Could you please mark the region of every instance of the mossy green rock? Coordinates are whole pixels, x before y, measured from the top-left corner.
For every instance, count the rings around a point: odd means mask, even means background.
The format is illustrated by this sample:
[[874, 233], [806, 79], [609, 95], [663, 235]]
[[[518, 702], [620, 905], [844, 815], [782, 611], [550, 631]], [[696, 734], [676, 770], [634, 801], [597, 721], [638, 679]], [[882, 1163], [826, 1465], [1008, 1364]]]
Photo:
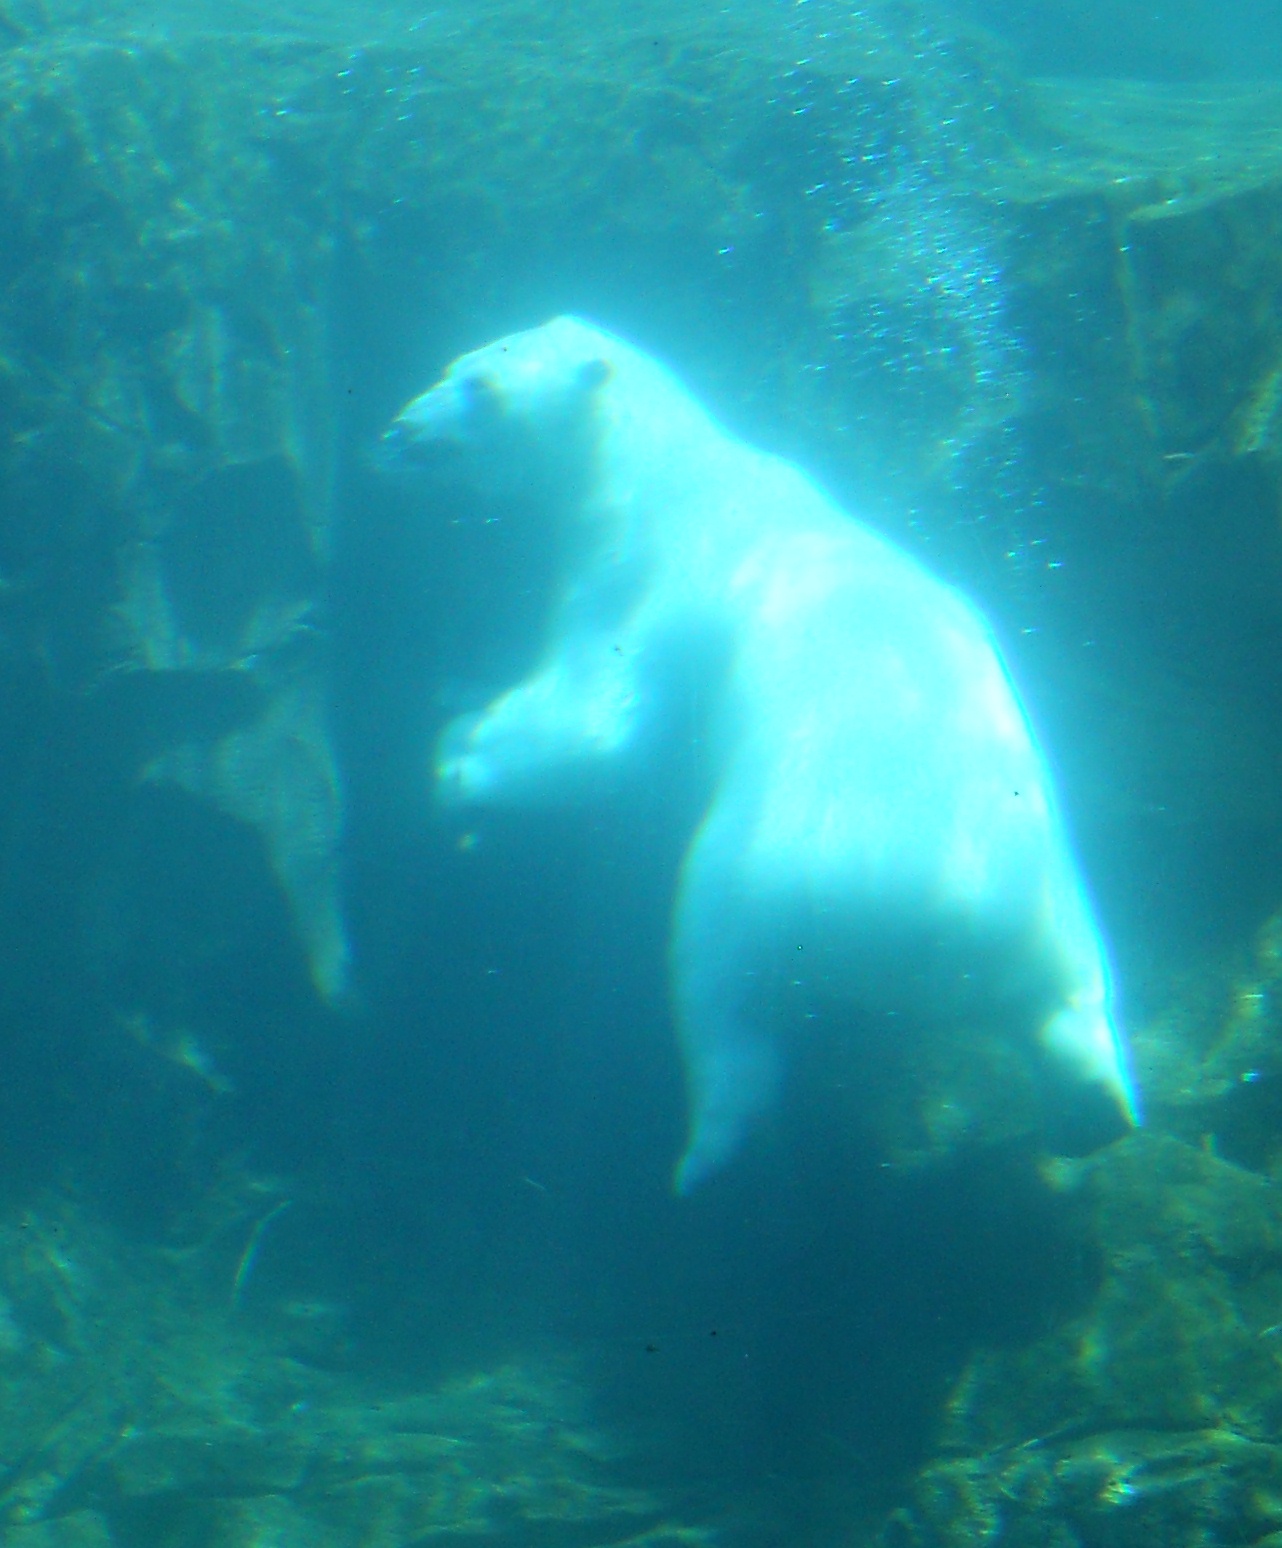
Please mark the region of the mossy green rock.
[[1078, 1190], [1083, 1236], [1101, 1254], [1100, 1283], [1088, 1307], [1066, 1324], [1024, 1349], [982, 1351], [973, 1358], [951, 1397], [943, 1424], [939, 1459], [925, 1467], [913, 1485], [913, 1501], [884, 1528], [883, 1543], [946, 1547], [976, 1541], [996, 1544], [1141, 1545], [1157, 1542], [1199, 1548], [1246, 1530], [1250, 1541], [1282, 1528], [1282, 1347], [1282, 1205], [1271, 1182], [1169, 1137], [1140, 1134], [1085, 1162], [1060, 1166], [1060, 1182]]

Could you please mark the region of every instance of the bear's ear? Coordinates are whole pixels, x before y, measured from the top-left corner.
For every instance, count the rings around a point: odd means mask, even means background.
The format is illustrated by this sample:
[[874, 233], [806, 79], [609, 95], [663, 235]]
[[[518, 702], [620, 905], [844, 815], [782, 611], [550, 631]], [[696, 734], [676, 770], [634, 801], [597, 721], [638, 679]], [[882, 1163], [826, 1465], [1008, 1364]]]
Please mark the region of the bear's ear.
[[578, 374], [578, 385], [585, 391], [591, 392], [603, 385], [612, 376], [612, 367], [606, 359], [598, 357], [585, 362], [580, 368]]

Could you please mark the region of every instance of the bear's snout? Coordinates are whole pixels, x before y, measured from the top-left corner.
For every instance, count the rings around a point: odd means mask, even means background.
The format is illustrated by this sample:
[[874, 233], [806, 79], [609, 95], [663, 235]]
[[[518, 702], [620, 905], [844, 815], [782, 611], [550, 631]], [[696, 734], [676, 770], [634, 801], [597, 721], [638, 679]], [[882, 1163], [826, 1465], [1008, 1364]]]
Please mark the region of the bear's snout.
[[404, 408], [384, 434], [384, 440], [408, 446], [413, 446], [456, 438], [459, 430], [460, 408], [458, 397], [449, 383], [441, 383], [416, 397]]

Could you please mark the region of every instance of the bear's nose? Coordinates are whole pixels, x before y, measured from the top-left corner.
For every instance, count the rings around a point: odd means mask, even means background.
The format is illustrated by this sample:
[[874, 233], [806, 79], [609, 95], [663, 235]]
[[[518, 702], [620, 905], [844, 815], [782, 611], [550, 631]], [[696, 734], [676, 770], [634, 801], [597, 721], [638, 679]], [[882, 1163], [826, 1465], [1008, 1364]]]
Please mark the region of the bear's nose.
[[377, 471], [391, 473], [405, 468], [410, 462], [414, 438], [405, 425], [398, 419], [391, 424], [367, 452], [369, 464]]
[[456, 460], [464, 445], [455, 413], [450, 412], [451, 404], [429, 392], [409, 404], [386, 429], [372, 455], [374, 467], [389, 473], [447, 468]]
[[469, 398], [451, 382], [442, 382], [412, 400], [402, 408], [387, 432], [388, 437], [399, 436], [407, 443], [458, 437], [462, 419], [469, 405]]
[[380, 444], [385, 453], [392, 456], [403, 454], [412, 443], [414, 438], [404, 421], [399, 418], [390, 424], [381, 437]]

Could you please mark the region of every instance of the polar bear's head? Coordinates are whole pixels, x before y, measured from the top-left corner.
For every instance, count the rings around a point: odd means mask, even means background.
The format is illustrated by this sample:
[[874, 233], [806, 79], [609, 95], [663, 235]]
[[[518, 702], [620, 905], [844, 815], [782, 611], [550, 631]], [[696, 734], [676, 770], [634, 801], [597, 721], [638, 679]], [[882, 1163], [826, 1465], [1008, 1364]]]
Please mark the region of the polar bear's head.
[[606, 332], [574, 317], [562, 316], [540, 327], [512, 335], [459, 358], [436, 385], [410, 402], [387, 431], [383, 444], [395, 460], [428, 464], [450, 470], [456, 467], [469, 484], [495, 494], [525, 488], [552, 471], [583, 464], [593, 431], [594, 410], [600, 391], [613, 373], [612, 355], [622, 346]]

